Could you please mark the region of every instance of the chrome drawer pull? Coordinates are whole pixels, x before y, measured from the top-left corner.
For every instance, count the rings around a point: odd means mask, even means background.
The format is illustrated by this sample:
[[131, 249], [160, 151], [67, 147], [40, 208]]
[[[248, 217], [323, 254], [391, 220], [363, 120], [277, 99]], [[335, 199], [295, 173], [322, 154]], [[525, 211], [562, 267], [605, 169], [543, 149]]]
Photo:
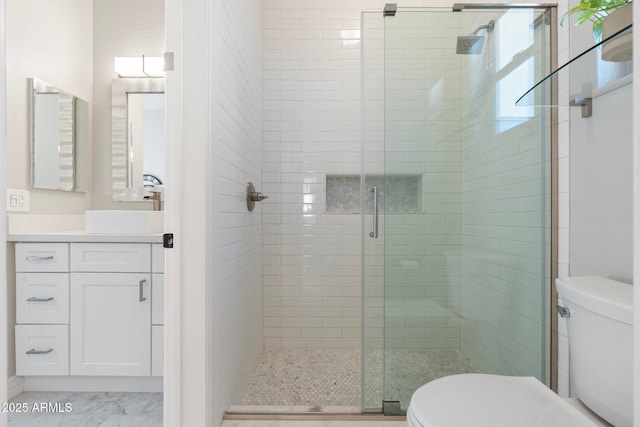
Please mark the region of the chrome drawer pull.
[[26, 259], [28, 262], [37, 261], [53, 260], [55, 256], [51, 255], [49, 256], [27, 256]]
[[49, 350], [35, 350], [35, 348], [30, 350], [29, 349], [26, 353], [27, 355], [38, 354], [48, 354], [50, 353], [55, 349], [51, 348], [47, 349]]
[[28, 298], [27, 301], [32, 302], [46, 302], [54, 300], [54, 297], [43, 298], [31, 297], [32, 298]]
[[146, 279], [144, 279], [139, 281], [139, 302], [142, 302], [146, 300], [146, 299], [144, 296], [144, 284], [146, 281]]

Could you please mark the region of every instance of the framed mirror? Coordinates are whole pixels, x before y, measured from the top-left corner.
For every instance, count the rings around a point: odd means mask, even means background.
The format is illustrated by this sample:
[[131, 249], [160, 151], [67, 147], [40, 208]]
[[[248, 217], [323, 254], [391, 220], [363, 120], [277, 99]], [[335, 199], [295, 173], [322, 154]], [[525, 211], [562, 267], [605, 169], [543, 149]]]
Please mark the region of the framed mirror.
[[56, 87], [36, 78], [30, 78], [30, 85], [32, 92], [31, 103], [32, 175], [32, 188], [84, 192], [88, 191], [88, 152], [90, 129], [89, 123], [90, 115], [88, 102], [61, 90]]
[[165, 183], [164, 178], [164, 78], [119, 78], [113, 80], [112, 89], [112, 191], [114, 201], [142, 201], [148, 190], [161, 191]]

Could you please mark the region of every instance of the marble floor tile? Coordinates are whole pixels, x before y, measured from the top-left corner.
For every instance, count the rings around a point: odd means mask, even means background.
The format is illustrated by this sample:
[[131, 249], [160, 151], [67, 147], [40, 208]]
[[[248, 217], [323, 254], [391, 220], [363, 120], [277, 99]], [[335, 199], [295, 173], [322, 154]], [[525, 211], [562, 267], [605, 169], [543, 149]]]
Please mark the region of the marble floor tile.
[[62, 392], [23, 392], [10, 401], [15, 404], [19, 403], [28, 410], [22, 413], [12, 412], [8, 414], [9, 426], [14, 427], [117, 427], [148, 427], [162, 426], [162, 418], [163, 406], [162, 393], [125, 393], [103, 392], [80, 393]]

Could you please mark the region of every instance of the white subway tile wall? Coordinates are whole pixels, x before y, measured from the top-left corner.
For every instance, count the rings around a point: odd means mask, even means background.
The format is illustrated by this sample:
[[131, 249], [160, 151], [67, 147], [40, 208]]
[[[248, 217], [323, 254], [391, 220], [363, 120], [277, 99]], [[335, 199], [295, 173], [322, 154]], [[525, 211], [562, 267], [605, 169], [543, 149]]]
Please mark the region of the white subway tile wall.
[[258, 190], [262, 190], [262, 77], [261, 0], [222, 0], [215, 16], [215, 60], [213, 64], [215, 92], [218, 96], [212, 104], [217, 139], [213, 141], [219, 154], [210, 170], [215, 176], [217, 193], [214, 209], [218, 209], [220, 221], [215, 225], [217, 238], [215, 249], [217, 264], [214, 269], [216, 288], [213, 298], [213, 319], [222, 335], [216, 337], [214, 358], [220, 361], [217, 382], [223, 397], [214, 403], [224, 411], [231, 402], [239, 400], [239, 396], [228, 396], [229, 392], [243, 393], [263, 348], [262, 231], [262, 213], [260, 203], [252, 213], [247, 212], [245, 194], [247, 182], [252, 181]]
[[325, 195], [326, 175], [361, 175], [360, 115], [360, 11], [369, 6], [382, 7], [383, 2], [347, 1], [263, 0], [264, 67], [263, 118], [263, 191], [271, 197], [263, 204], [263, 238], [265, 347], [332, 348], [359, 348], [361, 344], [361, 237], [360, 214], [325, 213]]
[[[461, 57], [455, 53], [455, 39], [461, 32], [461, 15], [447, 11], [401, 14], [385, 21], [384, 36], [385, 107], [384, 150], [386, 175], [392, 176], [409, 173], [422, 175], [421, 206], [412, 213], [396, 213], [384, 204], [385, 298], [385, 348], [404, 348], [433, 349], [460, 348], [460, 205]], [[385, 193], [393, 190], [385, 181]]]
[[[462, 82], [463, 116], [461, 159], [461, 201], [462, 223], [461, 228], [462, 348], [476, 366], [487, 372], [511, 375], [533, 375], [544, 381], [542, 366], [545, 355], [543, 345], [546, 331], [542, 328], [545, 309], [543, 303], [544, 285], [549, 282], [543, 267], [545, 259], [541, 246], [548, 216], [541, 214], [544, 203], [544, 187], [548, 188], [548, 153], [544, 151], [545, 131], [544, 110], [509, 110], [516, 99], [509, 99], [507, 105], [501, 98], [501, 90], [508, 90], [500, 84], [514, 73], [524, 86], [514, 91], [521, 93], [544, 75], [540, 67], [543, 50], [530, 50], [532, 75], [517, 72], [523, 68], [521, 58], [503, 53], [525, 51], [533, 41], [531, 18], [514, 11], [494, 17], [496, 23], [493, 32], [486, 40], [483, 55], [466, 55], [462, 67], [468, 77]], [[472, 29], [487, 23], [491, 16], [484, 14], [466, 25]]]
[[[383, 376], [384, 368], [384, 294], [384, 237], [385, 215], [380, 215], [380, 233], [376, 240], [366, 234], [372, 232], [373, 215], [363, 215], [365, 244], [363, 248], [363, 271], [366, 278], [366, 284], [363, 288], [363, 395], [362, 407], [368, 410], [378, 410], [384, 398]], [[364, 173], [368, 176], [381, 176], [384, 172], [384, 17], [378, 12], [361, 13], [362, 40], [362, 81], [363, 99], [362, 107], [364, 148], [362, 157]], [[371, 186], [365, 178], [365, 186], [371, 199]]]
[[[360, 343], [360, 290], [361, 274], [359, 265], [361, 232], [359, 215], [325, 214], [325, 175], [356, 175], [360, 173], [361, 152], [360, 143], [360, 14], [362, 10], [380, 10], [385, 1], [355, 0], [351, 1], [263, 0], [264, 65], [263, 118], [263, 190], [271, 196], [264, 204], [263, 218], [265, 347], [358, 347]], [[383, 47], [380, 35], [378, 45], [368, 39], [367, 61], [381, 61], [365, 72], [366, 112], [365, 138], [369, 146], [365, 155], [368, 171], [373, 174], [382, 172], [382, 111], [374, 104], [380, 104], [381, 89], [374, 86], [381, 82], [382, 58]], [[426, 206], [460, 205], [460, 185], [448, 171], [434, 170], [425, 175], [423, 185], [426, 193], [429, 179], [436, 190], [421, 202]], [[417, 252], [416, 257], [438, 262], [441, 279], [449, 285], [460, 280], [451, 270], [459, 263], [460, 231], [454, 231], [450, 237], [442, 237], [438, 255]], [[460, 151], [444, 149], [431, 159], [416, 157], [417, 151], [409, 139], [403, 143], [412, 153], [390, 160], [406, 166], [401, 172], [424, 173], [410, 168], [431, 161], [433, 165], [450, 167], [452, 173], [460, 173]], [[440, 211], [441, 224], [426, 224], [418, 220], [419, 215], [402, 215], [395, 219], [410, 234], [416, 231], [455, 229], [446, 219], [451, 212]], [[368, 275], [382, 279], [381, 252], [372, 250], [365, 259]], [[422, 78], [423, 60], [404, 62], [400, 56], [407, 81]], [[411, 332], [420, 336], [393, 337], [399, 342], [426, 342], [423, 331], [434, 326], [423, 323]], [[461, 92], [436, 118], [454, 123], [455, 108], [460, 103]], [[367, 335], [381, 337], [382, 320], [373, 313], [367, 324]], [[381, 288], [372, 283], [366, 304], [381, 311], [380, 296]], [[462, 303], [460, 296], [445, 294], [434, 296], [455, 312]], [[453, 137], [460, 129], [443, 127], [441, 135], [433, 134], [435, 142], [442, 136], [442, 147], [453, 144]], [[569, 118], [561, 114], [560, 152], [568, 156], [568, 128], [561, 123]], [[456, 58], [428, 58], [432, 62], [439, 61], [456, 78]], [[461, 336], [454, 334], [436, 339], [447, 346], [459, 343]], [[436, 5], [424, 1], [412, 1], [399, 6], [451, 6], [447, 1]], [[380, 20], [364, 29], [369, 33], [382, 32]], [[561, 219], [568, 207], [562, 203], [569, 195], [559, 197]], [[419, 90], [433, 87], [436, 80], [430, 79]], [[453, 192], [446, 197], [434, 194], [452, 188]], [[561, 256], [560, 274], [569, 261]], [[532, 354], [523, 347], [522, 357], [529, 360]], [[406, 52], [398, 46], [391, 51], [403, 56]], [[568, 43], [560, 32], [560, 47]], [[370, 219], [367, 215], [365, 230], [369, 231]], [[425, 129], [411, 129], [414, 136]], [[413, 90], [398, 86], [398, 92]], [[431, 33], [430, 46], [437, 42]], [[403, 269], [414, 267], [404, 262]], [[408, 243], [397, 240], [398, 247]]]

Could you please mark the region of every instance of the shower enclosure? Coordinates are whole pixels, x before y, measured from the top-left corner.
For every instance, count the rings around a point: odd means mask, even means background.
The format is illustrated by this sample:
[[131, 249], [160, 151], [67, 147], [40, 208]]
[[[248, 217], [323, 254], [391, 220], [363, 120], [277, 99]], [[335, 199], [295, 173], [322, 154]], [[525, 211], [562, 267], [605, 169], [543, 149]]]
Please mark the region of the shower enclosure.
[[[556, 10], [548, 7], [491, 5], [459, 5], [456, 9], [403, 9], [361, 13], [361, 31], [300, 31], [281, 28], [280, 18], [270, 21], [265, 43], [269, 68], [265, 72], [265, 128], [262, 159], [263, 189], [270, 198], [261, 204], [263, 229], [264, 352], [231, 412], [368, 412], [403, 413], [413, 392], [425, 382], [447, 375], [470, 372], [533, 376], [550, 385], [551, 215], [553, 112], [546, 108], [514, 106], [517, 99], [550, 71]], [[539, 90], [526, 104], [548, 105], [549, 94]], [[311, 16], [308, 11], [283, 9], [268, 16]], [[333, 10], [329, 13], [355, 20], [360, 12]], [[286, 23], [304, 28], [304, 21]], [[360, 74], [354, 63], [360, 54]]]
[[[555, 10], [545, 7], [458, 5], [453, 9], [399, 9], [394, 13], [362, 13], [363, 167], [362, 178], [363, 260], [363, 411], [405, 412], [412, 392], [424, 383], [446, 375], [468, 372], [531, 376], [550, 384], [550, 271], [552, 115], [549, 109], [514, 106], [517, 99], [550, 71], [551, 32], [555, 22]], [[539, 92], [535, 96], [548, 98], [552, 94]], [[538, 105], [550, 105], [538, 98]]]

